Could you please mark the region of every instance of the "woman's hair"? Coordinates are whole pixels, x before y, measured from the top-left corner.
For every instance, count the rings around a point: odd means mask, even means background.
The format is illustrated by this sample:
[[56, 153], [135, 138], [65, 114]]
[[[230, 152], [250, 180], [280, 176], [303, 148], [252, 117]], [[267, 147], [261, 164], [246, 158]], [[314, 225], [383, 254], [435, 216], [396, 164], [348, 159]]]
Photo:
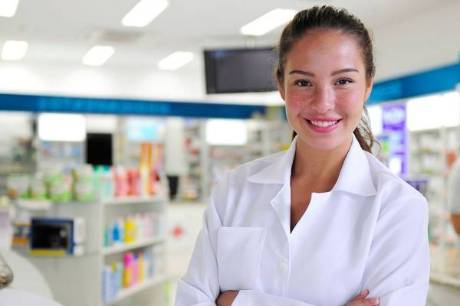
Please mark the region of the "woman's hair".
[[[280, 38], [278, 49], [278, 62], [275, 73], [278, 82], [282, 82], [284, 78], [285, 67], [287, 54], [289, 53], [295, 43], [299, 41], [305, 34], [313, 30], [330, 29], [339, 30], [350, 35], [355, 38], [361, 50], [365, 68], [366, 77], [369, 82], [375, 76], [375, 67], [374, 63], [372, 41], [369, 33], [364, 24], [357, 18], [344, 9], [340, 9], [330, 6], [317, 6], [298, 12], [293, 19], [284, 29]], [[371, 131], [366, 108], [364, 106], [364, 114], [358, 126], [353, 132], [363, 150], [370, 152], [373, 145], [376, 141]]]

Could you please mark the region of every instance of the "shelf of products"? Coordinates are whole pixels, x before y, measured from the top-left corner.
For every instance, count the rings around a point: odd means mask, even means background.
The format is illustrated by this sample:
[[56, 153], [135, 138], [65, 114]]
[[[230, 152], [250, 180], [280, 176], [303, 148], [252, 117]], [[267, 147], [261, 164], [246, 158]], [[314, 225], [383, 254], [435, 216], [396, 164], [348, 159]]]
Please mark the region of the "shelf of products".
[[[134, 298], [135, 295], [146, 290], [155, 290], [154, 285], [164, 279], [164, 269], [165, 217], [166, 201], [159, 195], [151, 197], [127, 197], [89, 203], [74, 203], [60, 204], [52, 203], [48, 210], [42, 211], [30, 211], [35, 215], [54, 218], [81, 218], [86, 220], [86, 238], [84, 242], [84, 253], [80, 256], [31, 256], [27, 251], [28, 243], [22, 243], [24, 251], [22, 253], [34, 264], [39, 268], [56, 292], [56, 300], [67, 306], [102, 306], [108, 302], [112, 304], [128, 297]], [[121, 281], [107, 291], [107, 281], [104, 277], [106, 271], [116, 267]], [[122, 222], [124, 230], [120, 231], [120, 227], [114, 231], [113, 224]], [[132, 271], [132, 281], [125, 282], [127, 271]], [[106, 238], [109, 233], [115, 233], [117, 237]], [[86, 280], [82, 285], [81, 279]]]
[[427, 180], [427, 185], [424, 193], [428, 200], [430, 220], [429, 230], [431, 242], [437, 244], [445, 244], [452, 240], [449, 234], [451, 231], [447, 213], [447, 195], [449, 168], [458, 146], [458, 139], [459, 131], [458, 127], [445, 127], [443, 128], [414, 131], [409, 132], [409, 177], [423, 179]]
[[205, 201], [214, 184], [221, 178], [223, 173], [236, 167], [244, 163], [264, 156], [287, 149], [291, 141], [291, 129], [286, 121], [278, 120], [252, 119], [245, 122], [247, 129], [247, 143], [244, 145], [211, 145], [206, 142], [206, 121], [202, 120], [190, 119], [185, 126], [186, 144], [189, 168], [188, 175], [181, 182], [181, 194], [183, 200], [195, 200], [199, 199]]
[[157, 276], [152, 279], [147, 280], [139, 284], [137, 284], [130, 288], [126, 289], [121, 289], [117, 295], [111, 300], [105, 303], [105, 305], [114, 305], [119, 302], [140, 292], [151, 287], [156, 286], [163, 283], [166, 279], [166, 277], [161, 276]]
[[103, 255], [111, 255], [141, 248], [154, 245], [159, 243], [163, 243], [165, 242], [165, 238], [159, 237], [158, 238], [142, 239], [144, 240], [136, 241], [131, 243], [115, 245], [110, 247], [105, 247], [102, 252]]
[[125, 197], [115, 198], [112, 200], [105, 201], [103, 204], [106, 206], [110, 206], [129, 205], [138, 205], [151, 204], [162, 203], [163, 199], [162, 198], [158, 196], [159, 197]]

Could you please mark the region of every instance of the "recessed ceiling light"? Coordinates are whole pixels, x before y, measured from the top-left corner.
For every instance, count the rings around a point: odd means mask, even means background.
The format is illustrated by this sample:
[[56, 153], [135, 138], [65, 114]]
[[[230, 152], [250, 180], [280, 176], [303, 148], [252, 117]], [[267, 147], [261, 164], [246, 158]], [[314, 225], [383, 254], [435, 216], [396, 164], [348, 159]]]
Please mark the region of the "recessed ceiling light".
[[82, 60], [83, 64], [91, 66], [102, 66], [114, 53], [114, 48], [110, 46], [95, 46], [89, 50], [85, 55]]
[[27, 52], [28, 48], [28, 43], [25, 41], [18, 41], [10, 40], [12, 41], [7, 41], [4, 43], [2, 51], [1, 56], [3, 60], [8, 60], [12, 61], [16, 60], [20, 60], [24, 57]]
[[163, 70], [169, 70], [171, 71], [176, 70], [190, 62], [193, 58], [193, 52], [177, 51], [164, 58], [158, 63], [158, 67]]
[[282, 9], [278, 8], [271, 11], [265, 14], [253, 21], [241, 27], [240, 32], [245, 35], [257, 36], [261, 36], [288, 22], [293, 18], [297, 11], [290, 9]]
[[123, 17], [122, 22], [123, 26], [134, 27], [144, 27], [150, 23], [167, 8], [169, 4], [167, 0], [141, 0]]
[[15, 15], [19, 1], [20, 0], [1, 0], [0, 3], [0, 16], [3, 17], [12, 17]]

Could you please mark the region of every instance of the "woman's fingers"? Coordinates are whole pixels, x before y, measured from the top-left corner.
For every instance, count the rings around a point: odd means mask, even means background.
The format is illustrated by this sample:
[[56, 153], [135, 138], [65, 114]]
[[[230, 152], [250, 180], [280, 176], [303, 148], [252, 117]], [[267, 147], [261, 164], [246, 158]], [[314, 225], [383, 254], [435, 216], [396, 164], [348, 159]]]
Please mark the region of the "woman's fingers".
[[347, 304], [346, 306], [379, 306], [379, 299], [375, 298], [372, 298], [368, 299], [364, 299], [353, 301]]
[[365, 289], [352, 299], [346, 306], [378, 306], [379, 304], [379, 299], [375, 298], [366, 298], [369, 294], [369, 290], [367, 289]]
[[365, 289], [352, 299], [351, 302], [354, 301], [360, 300], [366, 298], [368, 296], [369, 292], [369, 290], [367, 289]]

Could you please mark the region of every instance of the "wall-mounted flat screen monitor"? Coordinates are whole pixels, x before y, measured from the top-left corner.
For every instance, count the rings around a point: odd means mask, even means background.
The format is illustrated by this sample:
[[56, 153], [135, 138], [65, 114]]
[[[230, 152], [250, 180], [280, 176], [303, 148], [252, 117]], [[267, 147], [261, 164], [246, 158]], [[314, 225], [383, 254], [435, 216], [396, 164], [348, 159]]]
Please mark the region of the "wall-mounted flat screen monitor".
[[230, 49], [217, 49], [204, 51], [206, 88], [208, 94], [227, 93], [260, 92], [274, 91], [276, 88], [273, 73], [276, 60], [276, 52], [274, 48]]

